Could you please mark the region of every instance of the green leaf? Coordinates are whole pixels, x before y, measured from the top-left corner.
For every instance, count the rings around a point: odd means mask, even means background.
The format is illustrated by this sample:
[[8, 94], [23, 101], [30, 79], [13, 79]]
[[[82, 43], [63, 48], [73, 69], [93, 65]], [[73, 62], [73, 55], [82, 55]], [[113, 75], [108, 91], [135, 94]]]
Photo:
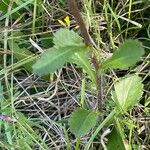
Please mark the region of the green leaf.
[[139, 61], [141, 56], [144, 54], [144, 50], [142, 44], [137, 40], [133, 40], [129, 39], [131, 40], [127, 40], [122, 44], [120, 45], [117, 51], [115, 51], [111, 58], [108, 59], [102, 63], [102, 69], [107, 69], [109, 68], [118, 69], [116, 68], [121, 69], [127, 69], [129, 67], [133, 66], [137, 62]]
[[115, 126], [114, 127], [112, 131], [107, 137], [108, 140], [107, 145], [107, 150], [126, 150], [125, 146], [123, 142], [123, 140], [119, 132]]
[[83, 42], [82, 38], [76, 33], [72, 30], [66, 29], [61, 29], [57, 31], [54, 35], [54, 37], [53, 41], [56, 47], [58, 48], [58, 47], [73, 46], [78, 46], [82, 45], [81, 46], [85, 45]]
[[93, 82], [94, 83], [96, 84], [96, 78], [94, 77], [96, 77], [95, 73], [92, 69], [92, 66], [91, 65], [86, 51], [81, 51], [83, 52], [79, 52], [75, 53], [75, 56], [74, 54], [71, 60], [71, 62], [75, 63], [77, 65], [83, 69], [89, 76], [90, 78]]
[[51, 48], [46, 51], [37, 61], [33, 66], [33, 71], [34, 73], [40, 75], [38, 76], [49, 74], [47, 73], [51, 73], [55, 72], [58, 69], [62, 67], [66, 62], [68, 62], [72, 55], [77, 51], [82, 50], [80, 51], [85, 50], [85, 47], [77, 46], [65, 46], [67, 47], [58, 48], [58, 49], [54, 47]]
[[114, 86], [115, 90], [112, 94], [112, 97], [115, 102], [116, 102], [118, 109], [125, 112], [129, 110], [131, 108], [138, 102], [141, 97], [143, 93], [143, 86], [141, 78], [137, 75], [129, 75], [129, 76], [119, 79], [119, 80]]
[[69, 120], [69, 122], [70, 128], [72, 133], [75, 134], [76, 137], [80, 137], [88, 133], [88, 132], [91, 128], [95, 126], [97, 120], [98, 114], [95, 112], [90, 111], [82, 108], [78, 108], [75, 112], [73, 112]]

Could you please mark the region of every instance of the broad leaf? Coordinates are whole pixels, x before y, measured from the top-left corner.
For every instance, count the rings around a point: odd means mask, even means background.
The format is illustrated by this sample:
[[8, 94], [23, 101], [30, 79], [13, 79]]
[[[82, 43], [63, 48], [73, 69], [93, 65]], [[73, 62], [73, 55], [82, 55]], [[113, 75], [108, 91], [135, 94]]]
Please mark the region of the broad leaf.
[[97, 120], [98, 114], [95, 112], [90, 111], [82, 108], [78, 108], [75, 112], [73, 112], [69, 120], [69, 122], [70, 128], [72, 133], [75, 134], [76, 137], [80, 137], [88, 133], [88, 132], [91, 128], [95, 126]]
[[62, 29], [58, 30], [54, 35], [54, 37], [53, 41], [56, 47], [58, 48], [58, 47], [73, 46], [78, 46], [82, 45], [82, 46], [86, 44], [83, 44], [83, 40], [82, 39], [78, 34], [71, 30], [67, 29]]
[[123, 140], [119, 132], [115, 126], [112, 131], [107, 137], [108, 140], [107, 145], [107, 150], [126, 150], [125, 146], [123, 142]]
[[116, 68], [121, 69], [127, 69], [129, 67], [133, 66], [136, 62], [140, 60], [140, 57], [144, 54], [144, 50], [142, 45], [139, 41], [135, 40], [133, 40], [129, 39], [131, 40], [126, 40], [124, 43], [120, 45], [117, 51], [115, 51], [111, 58], [108, 59], [102, 63], [102, 68], [104, 69], [111, 68], [118, 69]]
[[80, 51], [85, 50], [85, 47], [77, 46], [69, 46], [65, 47], [59, 48], [58, 49], [54, 47], [51, 48], [46, 51], [37, 61], [33, 66], [33, 71], [34, 73], [40, 75], [38, 76], [49, 74], [47, 73], [52, 73], [54, 72], [61, 67], [67, 62], [68, 62], [71, 56], [77, 51], [82, 50]]
[[89, 78], [94, 82], [92, 83], [96, 83], [96, 81], [95, 76], [96, 76], [94, 71], [92, 70], [92, 66], [91, 65], [86, 51], [81, 51], [83, 52], [79, 52], [75, 53], [75, 56], [74, 54], [71, 60], [71, 62], [75, 63], [77, 65], [83, 69], [89, 76]]
[[126, 111], [133, 107], [139, 100], [141, 98], [143, 91], [143, 86], [141, 78], [137, 75], [129, 75], [129, 76], [122, 78], [114, 85], [115, 90], [112, 94], [112, 97], [115, 102], [116, 102], [118, 109], [125, 112]]

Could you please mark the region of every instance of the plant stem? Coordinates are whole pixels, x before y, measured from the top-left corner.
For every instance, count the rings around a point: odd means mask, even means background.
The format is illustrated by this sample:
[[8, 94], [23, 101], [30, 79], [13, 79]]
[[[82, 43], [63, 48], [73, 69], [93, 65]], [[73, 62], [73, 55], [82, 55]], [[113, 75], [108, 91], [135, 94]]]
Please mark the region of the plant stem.
[[102, 106], [103, 102], [103, 93], [102, 89], [103, 91], [102, 86], [102, 70], [100, 73], [100, 67], [99, 62], [96, 56], [96, 54], [94, 54], [91, 58], [91, 62], [92, 62], [95, 69], [96, 75], [96, 81], [97, 95], [97, 106], [99, 111], [102, 112], [103, 108], [103, 104]]
[[80, 137], [77, 137], [76, 140], [76, 146], [75, 150], [81, 150], [79, 149], [80, 141]]
[[97, 74], [97, 93], [98, 91], [97, 96], [97, 104], [98, 102], [97, 106], [99, 111], [102, 112], [103, 110], [103, 95], [102, 82], [102, 74], [100, 75]]
[[91, 40], [91, 38], [87, 30], [83, 20], [80, 14], [80, 12], [78, 8], [77, 4], [75, 0], [69, 0], [67, 1], [70, 11], [77, 21], [80, 27], [80, 30], [86, 44], [90, 46], [90, 45], [94, 45], [93, 44]]
[[93, 133], [91, 137], [85, 146], [84, 150], [89, 150], [90, 146], [92, 143], [94, 139], [102, 128], [103, 128], [105, 124], [111, 120], [114, 116], [116, 112], [114, 109], [105, 119], [97, 128], [94, 133]]
[[81, 99], [80, 103], [82, 108], [84, 108], [85, 94], [85, 79], [86, 78], [82, 79], [82, 83], [81, 88], [82, 86], [81, 91]]
[[33, 19], [32, 30], [33, 38], [34, 40], [35, 28], [36, 19], [37, 5], [37, 0], [34, 0], [34, 6], [33, 15]]
[[70, 142], [66, 129], [65, 125], [63, 129], [64, 129], [64, 134], [66, 139], [67, 145], [66, 144], [67, 150], [71, 150]]

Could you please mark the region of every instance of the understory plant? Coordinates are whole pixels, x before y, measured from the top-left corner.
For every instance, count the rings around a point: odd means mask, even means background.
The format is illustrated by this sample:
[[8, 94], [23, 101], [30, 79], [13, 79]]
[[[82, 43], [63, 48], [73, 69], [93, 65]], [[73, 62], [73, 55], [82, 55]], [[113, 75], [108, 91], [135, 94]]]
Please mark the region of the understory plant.
[[[150, 111], [149, 107], [150, 103], [149, 90], [149, 70], [148, 66], [149, 60], [150, 38], [149, 11], [150, 3], [147, 1], [117, 1], [67, 0], [46, 1], [38, 0], [2, 0], [0, 4], [0, 75], [1, 78], [0, 83], [0, 149], [22, 150], [43, 149], [41, 150], [57, 149], [59, 148], [69, 150], [74, 149], [78, 150], [82, 149], [89, 150], [101, 149], [108, 150], [134, 150], [149, 149], [149, 140], [148, 131], [149, 117]], [[71, 80], [66, 86], [65, 81], [70, 79], [70, 65], [74, 64], [81, 75], [82, 73], [81, 89], [77, 88], [80, 92], [80, 97], [77, 95], [78, 106], [67, 119], [68, 114], [72, 108], [72, 92], [76, 95], [76, 91], [72, 90], [67, 94], [59, 91], [70, 89], [70, 83], [73, 88], [77, 89], [71, 84], [75, 81]], [[51, 82], [56, 77], [52, 74], [59, 69], [58, 77], [63, 72], [62, 81], [57, 80], [49, 84], [49, 73]], [[42, 77], [43, 81], [33, 78], [32, 70], [38, 76]], [[143, 46], [145, 49], [145, 59], [137, 64], [144, 52]], [[69, 63], [69, 74], [67, 69], [61, 69], [64, 65]], [[80, 3], [80, 8], [84, 9], [82, 14], [76, 3]], [[120, 78], [120, 72], [129, 74]], [[92, 106], [97, 99], [97, 108]], [[68, 20], [70, 15], [76, 22]], [[66, 27], [54, 32], [60, 26]], [[56, 101], [54, 95], [57, 96], [58, 104]], [[144, 84], [145, 90], [143, 90], [142, 80]], [[130, 36], [134, 39], [125, 39]], [[77, 33], [79, 28], [81, 36]], [[142, 43], [135, 39], [136, 36]], [[54, 108], [57, 104], [58, 111]], [[92, 98], [89, 94], [94, 93]], [[62, 110], [66, 110], [64, 114]], [[54, 91], [50, 98], [49, 96]], [[88, 32], [90, 32], [92, 39]], [[38, 56], [36, 49], [38, 50]]]
[[[142, 95], [143, 91], [143, 86], [141, 77], [136, 74], [130, 74], [119, 79], [114, 83], [114, 87], [111, 92], [111, 99], [115, 102], [115, 106], [112, 111], [103, 121], [99, 123], [98, 119], [102, 112], [102, 99], [99, 100], [100, 96], [99, 93], [101, 93], [99, 86], [100, 82], [99, 81], [100, 77], [107, 72], [108, 69], [127, 69], [135, 65], [139, 61], [141, 56], [144, 54], [144, 50], [142, 44], [137, 40], [128, 39], [123, 43], [119, 45], [118, 49], [115, 50], [111, 57], [104, 59], [101, 58], [97, 50], [91, 46], [87, 46], [79, 35], [73, 31], [65, 28], [59, 30], [54, 34], [54, 38], [53, 40], [54, 46], [46, 50], [42, 53], [33, 66], [33, 72], [40, 76], [46, 75], [50, 73], [53, 73], [62, 67], [66, 63], [73, 63], [82, 68], [87, 76], [97, 88], [97, 93], [98, 105], [98, 110], [93, 111], [86, 107], [82, 107], [78, 108], [74, 111], [70, 117], [69, 122], [70, 129], [72, 133], [76, 136], [77, 140], [76, 149], [79, 149], [80, 137], [81, 137], [88, 133], [90, 129], [96, 125], [94, 132], [85, 146], [85, 150], [89, 149], [92, 142], [102, 128], [107, 125], [107, 127], [115, 121], [115, 127], [111, 133], [115, 138], [115, 136], [120, 137], [118, 142], [113, 142], [113, 138], [110, 137], [110, 141], [108, 142], [107, 149], [116, 149], [125, 150], [128, 145], [123, 142], [125, 139], [123, 132], [120, 127], [121, 126], [118, 120], [125, 114], [135, 106], [140, 99]], [[105, 145], [102, 146], [106, 149]]]

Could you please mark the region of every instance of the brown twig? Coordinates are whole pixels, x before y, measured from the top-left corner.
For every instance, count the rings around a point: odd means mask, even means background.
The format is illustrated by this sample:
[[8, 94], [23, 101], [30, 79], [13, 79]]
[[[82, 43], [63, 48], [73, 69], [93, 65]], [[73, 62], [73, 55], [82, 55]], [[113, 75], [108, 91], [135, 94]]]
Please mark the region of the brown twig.
[[[90, 36], [87, 30], [83, 20], [80, 14], [80, 12], [78, 8], [77, 4], [75, 0], [67, 0], [70, 11], [77, 21], [78, 25], [79, 23], [81, 33], [85, 41], [85, 42], [87, 45], [97, 47]], [[95, 66], [96, 76], [97, 92], [98, 106], [98, 110], [101, 111], [102, 111], [102, 104], [103, 100], [102, 91], [102, 83], [101, 76], [99, 74], [99, 63], [95, 55], [93, 55], [95, 56], [91, 58], [91, 60], [93, 64], [94, 68]]]
[[69, 9], [70, 11], [77, 21], [78, 25], [79, 23], [81, 33], [84, 39], [86, 44], [90, 46], [91, 45], [93, 45], [89, 34], [87, 30], [83, 20], [80, 14], [80, 12], [78, 8], [77, 4], [75, 0], [67, 0]]

